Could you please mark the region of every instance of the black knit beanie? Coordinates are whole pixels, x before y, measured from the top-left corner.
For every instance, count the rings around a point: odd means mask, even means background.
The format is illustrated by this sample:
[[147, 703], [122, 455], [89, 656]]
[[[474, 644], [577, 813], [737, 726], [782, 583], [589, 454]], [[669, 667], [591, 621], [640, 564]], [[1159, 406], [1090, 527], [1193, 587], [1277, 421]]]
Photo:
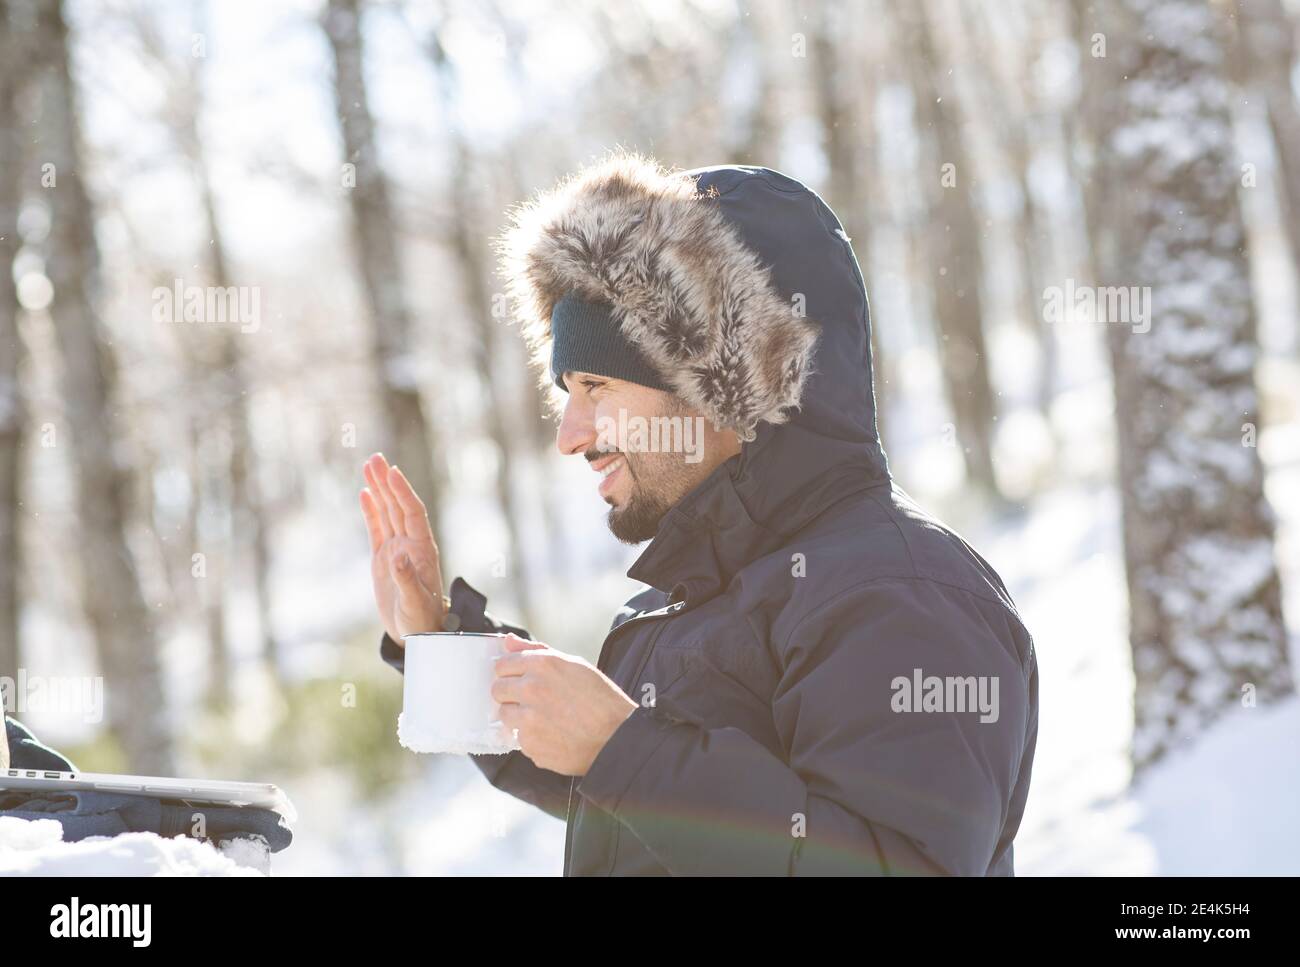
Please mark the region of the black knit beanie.
[[557, 302], [551, 314], [552, 345], [550, 371], [556, 384], [567, 391], [563, 378], [565, 371], [583, 372], [627, 381], [662, 391], [672, 391], [671, 387], [642, 354], [623, 334], [621, 328], [613, 319], [610, 306], [585, 300], [571, 290]]

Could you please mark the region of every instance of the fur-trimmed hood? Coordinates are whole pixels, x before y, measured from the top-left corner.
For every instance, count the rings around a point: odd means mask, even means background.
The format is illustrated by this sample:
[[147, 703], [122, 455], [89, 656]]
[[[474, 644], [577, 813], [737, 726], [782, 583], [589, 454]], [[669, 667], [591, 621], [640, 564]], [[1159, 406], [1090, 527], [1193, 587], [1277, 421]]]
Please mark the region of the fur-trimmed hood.
[[804, 316], [803, 300], [783, 295], [772, 282], [770, 270], [744, 242], [720, 210], [716, 191], [700, 191], [694, 178], [684, 172], [671, 173], [638, 155], [619, 153], [580, 172], [515, 211], [512, 225], [499, 242], [502, 271], [524, 336], [545, 381], [551, 346], [551, 313], [567, 291], [609, 305], [626, 338], [636, 346], [679, 396], [721, 427], [730, 427], [749, 440], [758, 421], [780, 424], [799, 403], [810, 369], [819, 326]]
[[770, 510], [777, 518], [764, 525], [781, 531], [799, 523], [788, 498], [842, 477], [849, 483], [888, 480], [888, 466], [877, 434], [867, 292], [849, 237], [820, 197], [800, 182], [767, 168], [727, 165], [672, 172], [642, 157], [620, 152], [588, 167], [515, 209], [509, 226], [497, 241], [501, 269], [514, 311], [544, 383], [550, 387], [551, 311], [567, 290], [611, 305], [627, 336], [689, 404], [744, 438], [741, 462], [726, 473], [758, 521]]

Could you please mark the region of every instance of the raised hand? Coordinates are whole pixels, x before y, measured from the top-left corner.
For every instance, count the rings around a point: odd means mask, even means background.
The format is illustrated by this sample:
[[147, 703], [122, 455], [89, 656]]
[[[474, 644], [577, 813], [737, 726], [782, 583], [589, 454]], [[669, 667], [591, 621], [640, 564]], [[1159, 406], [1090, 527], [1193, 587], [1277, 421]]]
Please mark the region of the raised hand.
[[369, 535], [372, 554], [372, 577], [375, 599], [381, 621], [389, 636], [400, 645], [405, 634], [441, 631], [445, 614], [439, 556], [425, 506], [397, 466], [390, 467], [382, 454], [374, 454], [365, 463], [363, 472], [368, 486], [360, 492], [361, 507]]

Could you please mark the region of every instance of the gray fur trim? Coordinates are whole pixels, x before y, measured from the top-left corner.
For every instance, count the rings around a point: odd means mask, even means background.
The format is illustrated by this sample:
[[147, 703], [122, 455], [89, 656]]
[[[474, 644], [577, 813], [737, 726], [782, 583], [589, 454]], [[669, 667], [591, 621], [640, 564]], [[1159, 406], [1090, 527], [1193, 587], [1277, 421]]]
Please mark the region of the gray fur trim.
[[551, 344], [550, 319], [554, 304], [568, 291], [613, 305], [613, 318], [689, 406], [749, 441], [758, 422], [784, 423], [789, 409], [798, 405], [811, 365], [818, 326], [795, 313], [792, 303], [781, 296], [757, 255], [745, 245], [710, 195], [698, 193], [693, 177], [667, 171], [650, 159], [619, 151], [577, 173], [512, 211], [512, 224], [497, 240], [500, 268], [522, 334], [545, 384]]

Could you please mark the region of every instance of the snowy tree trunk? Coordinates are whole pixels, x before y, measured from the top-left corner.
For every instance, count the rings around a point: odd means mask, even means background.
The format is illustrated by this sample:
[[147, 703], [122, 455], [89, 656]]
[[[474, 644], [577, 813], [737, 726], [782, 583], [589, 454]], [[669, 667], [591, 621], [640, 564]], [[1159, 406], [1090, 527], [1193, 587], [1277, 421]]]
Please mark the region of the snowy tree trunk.
[[380, 165], [364, 77], [360, 14], [357, 0], [330, 0], [322, 22], [333, 52], [335, 68], [334, 89], [347, 163], [353, 166], [355, 186], [348, 189], [356, 237], [356, 256], [373, 328], [372, 352], [378, 376], [386, 426], [382, 435], [390, 462], [398, 464], [423, 499], [436, 529], [441, 501], [441, 473], [434, 474], [434, 461], [442, 458], [435, 450], [433, 427], [425, 419], [413, 360], [417, 351], [412, 341], [412, 322], [406, 298], [396, 223], [385, 174]]
[[[13, 261], [18, 249], [17, 214], [20, 200], [21, 140], [18, 100], [21, 78], [16, 29], [7, 0], [0, 0], [0, 676], [15, 677], [19, 660], [19, 576], [21, 565], [20, 524], [20, 468], [25, 412], [19, 381], [23, 351], [18, 325], [18, 306], [13, 277]], [[8, 752], [6, 744], [0, 753]]]
[[[533, 368], [529, 365], [526, 349], [521, 339], [506, 340], [509, 359], [508, 367], [519, 373], [525, 381], [522, 406], [526, 443], [534, 458], [529, 462], [538, 470], [538, 462], [553, 452], [556, 444], [557, 421], [551, 411], [545, 394], [550, 392], [549, 386], [539, 389]], [[548, 558], [547, 574], [553, 578], [572, 576], [575, 561], [562, 542], [551, 537], [564, 531], [567, 492], [554, 475], [544, 472], [537, 488], [545, 547]], [[506, 187], [497, 191], [500, 211], [526, 195], [527, 191], [517, 158], [513, 154], [506, 164], [509, 173], [502, 179]]]
[[[992, 64], [976, 63], [977, 59], [1005, 57], [1003, 41], [994, 18], [1007, 16], [1005, 9], [970, 0], [959, 0], [956, 28], [945, 32], [960, 57], [950, 52], [945, 59], [949, 63], [959, 63], [959, 76], [967, 80], [972, 93], [966, 112], [988, 119], [1017, 183], [1019, 198], [1014, 221], [1024, 313], [1039, 347], [1036, 401], [1044, 420], [1050, 425], [1058, 368], [1055, 327], [1042, 324], [1042, 295], [1046, 283], [1051, 239], [1045, 224], [1047, 218], [1033, 198], [1031, 171], [1036, 152], [1051, 135], [1047, 128], [1053, 115], [1039, 103], [1033, 71], [1036, 61], [1024, 61], [1009, 82], [999, 80], [999, 72]], [[1025, 36], [1031, 50], [1042, 49], [1047, 35], [1042, 8], [1032, 6], [1023, 11]], [[990, 174], [999, 176], [996, 167]]]
[[[249, 407], [249, 387], [241, 340], [248, 337], [237, 329], [226, 329], [215, 334], [219, 342], [219, 405], [214, 412], [225, 414], [231, 436], [227, 469], [230, 488], [230, 530], [226, 574], [248, 573], [257, 604], [261, 657], [266, 667], [277, 674], [281, 667], [271, 621], [269, 525], [254, 470], [254, 443]], [[187, 87], [196, 110], [188, 116], [188, 126], [182, 133], [185, 149], [197, 180], [209, 245], [207, 249], [210, 285], [225, 288], [234, 284], [218, 213], [218, 203], [210, 174], [206, 146], [200, 130], [199, 114], [203, 103], [202, 78], [198, 59], [192, 58]], [[230, 666], [224, 640], [215, 643], [220, 649], [219, 661]], [[214, 694], [219, 698], [227, 692], [225, 684], [218, 683]], [[224, 596], [217, 592], [216, 601], [219, 608]]]
[[522, 535], [526, 524], [513, 487], [522, 479], [515, 456], [528, 434], [507, 417], [509, 411], [495, 369], [503, 353], [500, 345], [503, 326], [492, 316], [492, 297], [487, 285], [490, 273], [483, 260], [483, 250], [476, 242], [473, 229], [476, 224], [475, 197], [470, 177], [473, 159], [466, 142], [458, 135], [455, 171], [451, 184], [452, 208], [449, 242], [464, 282], [466, 305], [475, 335], [472, 346], [474, 365], [483, 381], [487, 403], [484, 417], [488, 432], [498, 450], [496, 481], [497, 497], [506, 527], [510, 575], [520, 610], [520, 621], [527, 627], [536, 627], [529, 572], [526, 565]]
[[[208, 438], [206, 459], [191, 461], [199, 468], [190, 528], [192, 543], [184, 549], [183, 564], [188, 574], [191, 554], [197, 550], [205, 556], [205, 575], [199, 595], [209, 642], [209, 703], [217, 707], [228, 699], [231, 668], [225, 610], [230, 582], [246, 574], [257, 603], [261, 658], [268, 669], [278, 671], [278, 655], [270, 619], [268, 520], [257, 484], [244, 341], [258, 338], [233, 327], [186, 328], [180, 340], [191, 383], [198, 393], [190, 439]], [[123, 14], [134, 30], [134, 39], [164, 78], [175, 105], [162, 112], [180, 153], [192, 172], [201, 210], [207, 285], [224, 290], [235, 285], [218, 213], [218, 201], [210, 173], [209, 148], [200, 129], [205, 110], [204, 75], [206, 58], [185, 53], [178, 59], [149, 11], [135, 8]], [[207, 35], [207, 5], [200, 0], [192, 6], [195, 35]]]
[[48, 65], [43, 76], [43, 136], [33, 150], [36, 161], [53, 165], [54, 186], [44, 189], [52, 213], [47, 268], [54, 291], [51, 313], [62, 363], [65, 420], [57, 445], [71, 447], [76, 476], [80, 535], [77, 563], [81, 566], [86, 614], [99, 648], [109, 725], [123, 745], [131, 770], [162, 775], [172, 773], [172, 751], [158, 643], [127, 541], [129, 495], [133, 492], [131, 474], [118, 449], [121, 445], [115, 416], [115, 368], [110, 338], [98, 317], [99, 265], [92, 204], [83, 177], [77, 98], [70, 70], [67, 30], [60, 0], [42, 0], [39, 22], [39, 47]]
[[1221, 42], [1209, 0], [1112, 0], [1103, 29], [1109, 45], [1107, 79], [1099, 104], [1098, 236], [1102, 277], [1109, 286], [1151, 286], [1149, 332], [1140, 320], [1106, 323], [1114, 375], [1132, 649], [1136, 682], [1133, 757], [1138, 772], [1245, 700], [1266, 701], [1293, 692], [1273, 549], [1273, 524], [1254, 438], [1260, 406], [1253, 375], [1257, 356], [1251, 295]]
[[[812, 19], [813, 33], [808, 64], [828, 167], [826, 200], [839, 217], [867, 278], [867, 293], [875, 291], [871, 281], [870, 237], [873, 209], [871, 193], [875, 183], [873, 122], [876, 90], [873, 60], [865, 46], [864, 32], [871, 30], [861, 12], [834, 5], [804, 3], [798, 9]], [[880, 327], [873, 325], [870, 329], [874, 390], [877, 400], [877, 429], [888, 450], [887, 417], [893, 396], [885, 358], [880, 345]], [[775, 160], [757, 162], [772, 166]]]
[[924, 242], [942, 374], [969, 481], [990, 496], [999, 494], [992, 459], [993, 427], [998, 413], [990, 377], [981, 303], [982, 265], [982, 238], [972, 192], [973, 167], [968, 159], [960, 128], [962, 120], [951, 76], [940, 62], [923, 4], [912, 4], [895, 7], [904, 29], [910, 65], [921, 157], [926, 159], [920, 179], [929, 210]]
[[[530, 576], [526, 566], [523, 537], [525, 522], [514, 489], [522, 477], [515, 457], [527, 437], [528, 429], [515, 425], [506, 417], [509, 410], [496, 368], [504, 354], [501, 337], [504, 326], [493, 316], [492, 296], [488, 282], [491, 274], [484, 256], [487, 250], [475, 239], [475, 226], [481, 224], [474, 175], [476, 162], [467, 136], [458, 127], [448, 134], [453, 154], [451, 181], [448, 187], [451, 208], [445, 241], [453, 253], [463, 285], [465, 306], [474, 335], [471, 345], [473, 364], [483, 384], [486, 403], [484, 418], [488, 433], [497, 448], [496, 489], [507, 536], [507, 550], [503, 555], [520, 610], [520, 620], [526, 627], [535, 627]], [[428, 44], [428, 54], [438, 78], [444, 116], [454, 117], [459, 86], [455, 67], [446, 54], [440, 34], [435, 30]]]

